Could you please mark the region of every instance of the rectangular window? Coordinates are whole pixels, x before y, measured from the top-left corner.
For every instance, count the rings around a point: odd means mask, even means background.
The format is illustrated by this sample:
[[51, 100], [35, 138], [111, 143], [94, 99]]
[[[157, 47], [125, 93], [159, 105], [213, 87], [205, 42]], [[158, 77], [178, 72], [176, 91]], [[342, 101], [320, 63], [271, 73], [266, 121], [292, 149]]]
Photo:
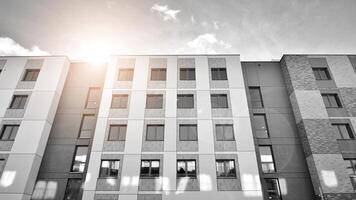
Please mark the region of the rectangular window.
[[147, 125], [146, 137], [146, 141], [163, 141], [164, 139], [164, 125]]
[[219, 178], [232, 177], [236, 177], [235, 161], [233, 160], [216, 160], [216, 164], [217, 176]]
[[322, 94], [322, 97], [326, 108], [340, 108], [342, 107], [341, 102], [337, 94]]
[[132, 81], [133, 79], [133, 77], [134, 69], [120, 69], [119, 72], [118, 80], [121, 81]]
[[354, 190], [356, 190], [356, 175], [351, 175], [350, 178], [351, 182], [353, 186]]
[[178, 94], [177, 97], [177, 108], [182, 109], [190, 109], [194, 108], [194, 95], [192, 94]]
[[29, 95], [14, 95], [12, 101], [10, 105], [10, 109], [24, 109], [25, 107], [28, 96]]
[[83, 115], [81, 125], [79, 137], [82, 138], [91, 138], [93, 134], [95, 127], [96, 123], [96, 119], [94, 115], [89, 114], [87, 115]]
[[0, 176], [1, 176], [3, 171], [5, 167], [6, 161], [5, 159], [0, 159]]
[[118, 176], [119, 168], [119, 160], [102, 160], [100, 170], [99, 177], [103, 178], [106, 177], [116, 177]]
[[355, 139], [355, 137], [351, 128], [349, 124], [332, 124], [336, 129], [339, 135], [340, 135], [342, 139]]
[[272, 147], [270, 146], [259, 146], [260, 157], [261, 159], [262, 171], [265, 173], [271, 173], [275, 172], [275, 167], [274, 160], [272, 152]]
[[142, 160], [141, 163], [140, 177], [143, 178], [150, 178], [159, 177], [160, 163], [160, 161], [158, 160]]
[[149, 94], [147, 95], [146, 104], [146, 109], [162, 109], [163, 107], [163, 95], [161, 94]]
[[254, 124], [255, 131], [257, 139], [258, 138], [269, 138], [268, 129], [267, 123], [266, 116], [265, 114], [253, 114]]
[[166, 80], [166, 69], [164, 68], [155, 68], [151, 69], [151, 80], [156, 81], [162, 81]]
[[88, 150], [88, 146], [76, 146], [75, 153], [72, 164], [71, 172], [80, 172], [80, 173], [84, 172], [86, 165], [87, 156]]
[[227, 80], [227, 77], [226, 68], [211, 68], [212, 80]]
[[331, 80], [331, 77], [327, 68], [312, 68], [312, 70], [314, 74], [316, 80]]
[[41, 69], [27, 69], [24, 76], [23, 81], [36, 81], [38, 77], [40, 70]]
[[350, 161], [350, 167], [348, 167], [350, 170], [351, 174], [352, 174], [356, 175], [356, 159], [352, 159], [348, 161]]
[[97, 108], [99, 106], [98, 103], [100, 99], [100, 88], [90, 87], [92, 88], [89, 88], [87, 99], [86, 106], [86, 108], [92, 109], [93, 108]]
[[260, 87], [249, 87], [249, 91], [250, 97], [252, 108], [262, 108], [264, 107], [261, 93]]
[[125, 109], [127, 108], [128, 100], [128, 95], [126, 94], [116, 94], [112, 96], [111, 108], [120, 109]]
[[2, 70], [1, 68], [0, 71], [0, 75], [2, 71]]
[[216, 137], [217, 141], [234, 141], [234, 136], [233, 125], [227, 124], [218, 124], [215, 126], [216, 130]]
[[181, 68], [180, 71], [180, 80], [193, 80], [197, 79], [195, 77], [195, 68]]
[[194, 160], [177, 160], [177, 177], [196, 177], [196, 161]]
[[64, 197], [64, 200], [74, 200], [81, 199], [82, 191], [82, 183], [83, 183], [82, 179], [73, 178], [69, 178], [67, 184], [66, 189]]
[[15, 138], [17, 134], [19, 127], [19, 125], [3, 125], [3, 126], [1, 131], [0, 140], [7, 141], [11, 141], [15, 140]]
[[281, 200], [281, 193], [278, 179], [274, 178], [267, 178], [266, 180], [265, 178], [266, 187], [267, 199], [274, 200]]
[[197, 141], [197, 125], [195, 124], [180, 124], [179, 127], [179, 140], [182, 141]]
[[211, 94], [211, 104], [212, 108], [228, 108], [228, 104], [227, 95], [225, 94]]
[[109, 132], [108, 140], [111, 141], [125, 141], [126, 135], [127, 126], [125, 125], [110, 125]]

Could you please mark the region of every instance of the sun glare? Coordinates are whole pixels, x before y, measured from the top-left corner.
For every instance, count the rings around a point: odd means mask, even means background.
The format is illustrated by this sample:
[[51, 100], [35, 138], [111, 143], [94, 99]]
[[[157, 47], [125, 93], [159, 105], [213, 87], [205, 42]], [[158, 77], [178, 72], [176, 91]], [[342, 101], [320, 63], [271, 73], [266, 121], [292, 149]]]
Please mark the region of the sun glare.
[[110, 43], [96, 42], [87, 42], [82, 44], [79, 52], [76, 57], [78, 57], [76, 59], [92, 63], [93, 64], [99, 64], [108, 62], [110, 57], [111, 48], [109, 44]]

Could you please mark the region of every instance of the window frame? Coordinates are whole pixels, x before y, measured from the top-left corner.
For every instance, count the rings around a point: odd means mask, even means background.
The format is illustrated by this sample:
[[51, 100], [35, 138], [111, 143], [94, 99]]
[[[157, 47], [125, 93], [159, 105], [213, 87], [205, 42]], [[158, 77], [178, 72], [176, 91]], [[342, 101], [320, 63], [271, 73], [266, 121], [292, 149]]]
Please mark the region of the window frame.
[[[95, 109], [99, 107], [98, 102], [100, 101], [100, 97], [99, 98], [97, 101], [93, 100], [90, 100], [91, 92], [94, 91], [98, 91], [100, 94], [100, 88], [101, 87], [89, 87], [88, 91], [87, 96], [85, 107], [87, 109]], [[90, 103], [95, 103], [96, 106], [94, 107], [90, 107], [88, 106], [92, 104]], [[100, 95], [99, 93], [99, 97]]]
[[[88, 156], [89, 150], [89, 146], [85, 145], [77, 145], [76, 147], [75, 145], [75, 150], [73, 155], [72, 162], [71, 166], [70, 173], [85, 173], [85, 171], [87, 167]], [[80, 171], [80, 167], [78, 171], [74, 171], [73, 169], [75, 164], [76, 164], [76, 156], [79, 148], [81, 148], [82, 147], [86, 147], [87, 149], [86, 155], [85, 162], [78, 162], [80, 163], [79, 166], [82, 163], [84, 163], [84, 168], [82, 172]]]
[[[339, 95], [336, 93], [323, 93], [321, 94], [324, 104], [325, 108], [329, 109], [338, 108], [343, 108], [343, 105], [340, 98], [339, 99]], [[335, 101], [337, 105], [332, 105], [331, 97], [335, 98]], [[327, 102], [325, 101], [326, 99], [327, 101]]]
[[[22, 79], [23, 82], [33, 82], [37, 81], [40, 71], [40, 69], [26, 69], [24, 75]], [[27, 76], [31, 74], [30, 73], [35, 73], [33, 74], [31, 75], [33, 76]]]
[[[166, 81], [167, 76], [166, 72], [167, 74], [167, 72], [166, 68], [151, 68], [150, 81]], [[161, 75], [163, 74], [157, 74], [157, 77], [154, 77], [153, 74], [154, 70], [156, 72], [164, 72], [164, 76], [162, 78]]]
[[[191, 68], [185, 67], [187, 68], [180, 68], [179, 73], [180, 73], [179, 76], [179, 80], [182, 81], [195, 81], [196, 79], [196, 72], [195, 68]], [[191, 73], [193, 74], [188, 74]]]
[[[177, 178], [185, 178], [183, 177], [196, 178], [197, 176], [197, 165], [196, 165], [197, 163], [195, 159], [177, 159], [177, 167], [176, 165], [177, 173], [176, 171]], [[193, 173], [188, 173], [188, 162], [194, 162], [194, 173], [192, 174]], [[184, 164], [184, 170], [185, 170], [184, 174], [178, 174], [179, 164], [179, 162], [183, 162]]]
[[[142, 161], [141, 159], [140, 172], [140, 178], [147, 178], [145, 179], [154, 178], [158, 178], [160, 177], [161, 169], [160, 170], [161, 166], [161, 163], [159, 159], [143, 159]], [[142, 171], [142, 166], [143, 162], [149, 162], [149, 171], [147, 175], [143, 174]], [[152, 162], [158, 162], [158, 174], [156, 175], [157, 174], [152, 174]]]
[[[215, 68], [211, 68], [211, 80], [214, 81], [226, 81], [228, 80], [227, 71], [226, 67], [213, 67]], [[214, 75], [214, 72], [218, 73]], [[224, 74], [220, 74], [222, 73], [224, 72]]]
[[[197, 124], [179, 124], [178, 127], [179, 137], [179, 141], [198, 141], [198, 135]], [[194, 126], [195, 130], [195, 137], [193, 139], [189, 139], [192, 138], [188, 136], [192, 134], [187, 133], [187, 139], [182, 139], [181, 132], [181, 127], [187, 127], [190, 126]]]
[[[267, 117], [265, 113], [253, 113], [254, 127], [256, 135], [256, 138], [261, 138], [265, 139], [266, 138], [270, 138], [269, 131], [268, 123], [267, 121]], [[255, 126], [256, 121], [255, 116], [262, 116], [264, 119], [264, 121], [266, 128], [265, 127], [266, 135], [268, 137], [258, 137], [259, 135], [258, 136], [257, 131], [261, 131], [265, 129], [257, 129], [256, 124]]]
[[[194, 109], [195, 105], [194, 98], [194, 94], [177, 94], [177, 109]], [[180, 97], [183, 98], [191, 97], [193, 99], [191, 99], [192, 101], [192, 105], [184, 107], [185, 106], [181, 107], [179, 105], [179, 101], [180, 103], [179, 99]], [[187, 102], [189, 101], [185, 101], [183, 102]], [[190, 102], [190, 99], [189, 100]]]
[[[0, 141], [14, 141], [17, 135], [20, 125], [18, 124], [3, 124], [1, 128], [0, 137]], [[3, 138], [7, 127], [11, 127], [11, 131], [9, 137], [5, 139]], [[15, 133], [13, 131], [16, 126], [17, 129]], [[14, 139], [11, 139], [12, 138]]]
[[[277, 192], [279, 199], [277, 200], [282, 200], [282, 195], [280, 187], [279, 179], [277, 178], [264, 178], [264, 179], [266, 186], [266, 196], [269, 196], [268, 194], [270, 193], [268, 192]], [[275, 190], [269, 190], [268, 188], [268, 184], [266, 180], [276, 180], [276, 183], [278, 184], [273, 184], [277, 186], [277, 191]]]
[[[127, 94], [113, 94], [112, 97], [110, 109], [128, 109], [129, 101], [129, 95]], [[123, 107], [123, 105], [121, 105], [121, 101], [122, 101], [124, 100], [119, 100], [120, 104], [118, 106], [114, 106], [114, 98], [126, 98], [126, 103]]]
[[[10, 105], [8, 109], [25, 109], [26, 107], [27, 101], [29, 97], [29, 95], [13, 95], [12, 102], [11, 100]], [[20, 107], [14, 107], [15, 102], [16, 98], [21, 98], [19, 106], [22, 105], [22, 102], [23, 104], [23, 108], [22, 106]], [[24, 101], [24, 104], [23, 102]]]
[[67, 196], [68, 198], [68, 189], [70, 180], [74, 181], [72, 180], [80, 181], [81, 183], [81, 187], [79, 187], [79, 192], [77, 192], [73, 193], [77, 195], [75, 196], [80, 198], [78, 199], [81, 199], [83, 190], [82, 187], [84, 181], [82, 180], [84, 179], [78, 178], [68, 178], [66, 185], [66, 186], [64, 194], [64, 198], [65, 200]]
[[[326, 67], [312, 67], [313, 75], [314, 73], [315, 80], [320, 81], [328, 80], [332, 80], [331, 75], [328, 68]], [[320, 73], [325, 73], [325, 77], [322, 77], [324, 76]]]
[[[117, 80], [118, 81], [133, 81], [134, 75], [134, 70], [135, 72], [134, 68], [119, 68], [119, 71], [117, 77], [118, 75]], [[124, 75], [128, 75], [128, 71], [130, 74], [130, 76], [129, 77], [125, 77]], [[122, 75], [126, 78], [121, 77], [121, 75]], [[123, 74], [121, 73], [124, 73], [123, 72], [127, 74]], [[120, 77], [122, 78], [124, 79], [120, 79]]]
[[[211, 102], [211, 108], [214, 109], [228, 109], [229, 107], [229, 105], [228, 94], [224, 93], [226, 94], [222, 94], [218, 93], [220, 94], [210, 94]], [[226, 102], [222, 103], [219, 102], [221, 101], [223, 97], [226, 98], [224, 101], [226, 100]], [[213, 98], [216, 98], [215, 102], [216, 100], [217, 105], [214, 105], [213, 100], [214, 102]], [[223, 105], [226, 103], [226, 106]]]
[[[126, 141], [127, 127], [127, 125], [125, 124], [110, 124], [109, 127], [109, 131], [107, 139], [107, 141]], [[111, 139], [110, 140], [112, 133], [112, 128], [115, 128], [113, 127], [118, 127], [117, 140]], [[122, 135], [120, 138], [121, 131], [119, 131], [123, 128], [125, 128], [125, 132], [121, 134], [124, 134], [124, 138]], [[122, 139], [123, 138], [125, 139]]]
[[[233, 124], [215, 124], [216, 140], [219, 141], [235, 141], [234, 131], [234, 127]], [[232, 139], [226, 139], [225, 128], [225, 127], [231, 127], [232, 133]], [[222, 135], [222, 139], [219, 139], [218, 136], [218, 127], [222, 127], [223, 131]]]
[[[96, 123], [95, 114], [83, 114], [82, 117], [79, 131], [78, 138], [92, 138], [93, 136], [93, 134], [95, 130]], [[92, 128], [94, 129], [83, 129], [83, 124], [84, 124], [85, 117], [94, 117], [95, 123], [94, 123]], [[86, 131], [92, 131], [92, 133], [90, 137], [82, 137], [82, 132], [83, 130]]]
[[[355, 134], [353, 130], [352, 129], [351, 125], [348, 123], [332, 123], [332, 127], [333, 125], [336, 129], [337, 128], [339, 136], [342, 138], [340, 139], [355, 139]], [[342, 131], [340, 130], [340, 126], [345, 126], [345, 127], [347, 131], [348, 136], [349, 136], [348, 138], [344, 138], [344, 135], [340, 133], [342, 133]]]
[[[216, 159], [216, 177], [219, 179], [233, 178], [237, 178], [237, 174], [236, 163], [235, 159]], [[234, 172], [232, 175], [229, 175], [229, 172], [227, 172], [228, 168], [226, 167], [228, 167], [227, 163], [231, 162], [232, 160]], [[219, 175], [218, 170], [218, 163], [223, 163], [224, 169], [224, 173], [221, 173], [224, 175]]]
[[[264, 174], [272, 174], [277, 172], [275, 161], [275, 159], [273, 151], [272, 145], [260, 145], [257, 147], [259, 147], [260, 163], [261, 169]], [[270, 151], [271, 154], [272, 162], [268, 162], [262, 161], [261, 147], [268, 147]], [[273, 168], [273, 171], [268, 170], [270, 171], [266, 172], [268, 171], [264, 171], [264, 167], [262, 167], [266, 165], [269, 166], [269, 164], [272, 164]], [[269, 167], [268, 168], [269, 170]]]
[[[147, 94], [146, 97], [146, 104], [145, 109], [163, 109], [164, 99], [163, 94]], [[161, 100], [161, 105], [156, 107], [156, 106], [153, 107], [149, 106], [149, 98], [155, 98], [153, 97], [161, 98], [162, 102]], [[160, 100], [159, 98], [158, 100]]]
[[[164, 141], [165, 129], [164, 131], [165, 127], [164, 124], [147, 124], [146, 127], [146, 141]], [[149, 127], [155, 127], [155, 131], [156, 130], [154, 137], [155, 135], [154, 139], [149, 139], [148, 135], [149, 131]], [[160, 127], [164, 130], [163, 131], [162, 139], [159, 139], [157, 129], [159, 127]]]
[[[102, 159], [100, 163], [99, 176], [99, 178], [117, 178], [119, 176], [120, 170], [120, 159]], [[109, 166], [107, 172], [108, 170], [108, 174], [103, 175], [104, 172], [102, 171], [104, 170], [102, 166], [103, 164], [103, 162], [109, 162]], [[117, 167], [119, 168], [115, 169], [114, 167], [114, 170], [117, 170], [117, 174], [116, 175], [112, 175], [111, 173], [112, 171], [110, 170], [113, 170], [112, 166], [112, 162], [118, 162], [118, 166]]]
[[[251, 105], [252, 108], [255, 109], [264, 108], [264, 102], [263, 100], [261, 87], [257, 86], [249, 86], [248, 89], [249, 89], [249, 93]], [[252, 98], [252, 95], [251, 95], [253, 90], [257, 90], [259, 94], [259, 99]], [[260, 106], [256, 106], [255, 102], [258, 102]]]

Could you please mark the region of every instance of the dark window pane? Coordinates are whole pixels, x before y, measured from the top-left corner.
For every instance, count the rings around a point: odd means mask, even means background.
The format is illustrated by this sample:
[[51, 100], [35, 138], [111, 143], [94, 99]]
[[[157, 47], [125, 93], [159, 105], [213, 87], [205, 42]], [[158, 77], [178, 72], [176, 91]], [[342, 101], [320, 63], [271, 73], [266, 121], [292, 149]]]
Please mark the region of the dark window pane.
[[133, 77], [134, 69], [120, 69], [119, 71], [119, 75], [118, 80], [121, 81], [132, 81], [133, 79]]
[[140, 169], [141, 176], [149, 176], [150, 166], [150, 161], [142, 161], [141, 164], [141, 171]]
[[351, 128], [349, 124], [331, 124], [336, 128], [336, 132], [337, 131], [339, 136], [341, 137], [339, 138], [346, 139], [355, 139], [355, 137]]
[[265, 173], [270, 173], [275, 172], [274, 160], [273, 158], [271, 146], [259, 146], [260, 157], [261, 159], [262, 171]]
[[166, 80], [166, 69], [164, 68], [157, 68], [155, 69], [151, 69], [151, 80], [162, 81]]
[[24, 109], [28, 96], [29, 95], [14, 95], [14, 96], [10, 105], [10, 108], [13, 109]]
[[331, 80], [331, 78], [329, 72], [327, 68], [312, 68], [314, 75], [316, 80]]
[[158, 177], [159, 175], [159, 169], [160, 165], [159, 161], [151, 161], [151, 176], [154, 177]]
[[147, 125], [146, 138], [147, 141], [163, 141], [164, 139], [164, 125]]
[[111, 141], [125, 141], [126, 136], [126, 132], [127, 126], [125, 125], [111, 125], [110, 128], [109, 132], [109, 136], [108, 140]]
[[177, 177], [196, 177], [196, 161], [194, 160], [178, 160], [177, 163]]
[[219, 124], [215, 126], [216, 130], [216, 139], [219, 141], [232, 141], [234, 140], [234, 136], [233, 127], [232, 125], [227, 125]]
[[0, 140], [15, 140], [15, 138], [17, 134], [19, 126], [20, 125], [4, 125], [2, 128], [0, 138]]
[[250, 96], [251, 104], [253, 108], [263, 108], [263, 104], [261, 92], [260, 87], [249, 87], [249, 92]]
[[322, 94], [322, 97], [326, 108], [338, 108], [342, 107], [341, 104], [341, 103], [337, 94]]
[[195, 80], [195, 69], [193, 68], [181, 68], [180, 71], [180, 80]]
[[67, 185], [64, 197], [64, 200], [76, 200], [81, 199], [82, 191], [82, 180], [80, 179], [68, 179]]
[[144, 160], [142, 161], [141, 162], [141, 167], [140, 176], [143, 177], [158, 177], [159, 175], [160, 161], [158, 160]]
[[86, 146], [77, 146], [75, 152], [75, 157], [74, 155], [73, 163], [71, 171], [74, 172], [84, 172], [84, 171], [86, 164], [87, 155], [88, 151], [88, 147]]
[[236, 177], [235, 161], [233, 160], [216, 160], [217, 177]]
[[257, 138], [267, 138], [269, 137], [268, 132], [266, 117], [264, 114], [255, 114], [253, 115], [254, 121], [254, 126]]
[[38, 77], [40, 70], [38, 69], [27, 69], [25, 73], [25, 75], [23, 79], [23, 81], [36, 81]]
[[225, 94], [211, 94], [211, 102], [212, 108], [228, 108], [228, 106], [227, 95]]
[[212, 80], [227, 80], [226, 68], [211, 68]]
[[96, 119], [94, 115], [83, 115], [82, 119], [81, 130], [80, 128], [80, 133], [79, 137], [82, 138], [91, 138], [93, 134], [95, 127], [96, 123]]
[[194, 108], [194, 96], [191, 94], [180, 94], [178, 95], [177, 96], [177, 108], [189, 109]]
[[112, 99], [111, 108], [116, 108], [123, 109], [127, 108], [128, 99], [128, 95], [124, 94], [120, 95], [113, 95]]
[[278, 179], [265, 179], [266, 185], [267, 198], [273, 200], [281, 200], [281, 196], [279, 184]]
[[196, 141], [197, 139], [197, 126], [194, 124], [183, 124], [179, 125], [179, 140], [182, 141]]
[[186, 163], [183, 161], [178, 161], [177, 164], [177, 175], [178, 177], [182, 177], [186, 175]]
[[155, 95], [157, 94], [149, 94], [151, 95], [147, 95], [146, 104], [146, 108], [149, 109], [159, 109], [163, 108], [163, 95], [159, 94]]

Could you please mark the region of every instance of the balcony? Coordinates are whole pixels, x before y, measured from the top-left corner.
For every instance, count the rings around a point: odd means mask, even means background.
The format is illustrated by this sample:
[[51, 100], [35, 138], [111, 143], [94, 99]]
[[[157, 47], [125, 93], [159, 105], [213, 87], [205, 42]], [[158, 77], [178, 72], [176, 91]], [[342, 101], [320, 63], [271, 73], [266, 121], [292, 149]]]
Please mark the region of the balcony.
[[354, 139], [338, 139], [337, 141], [339, 145], [340, 150], [344, 159], [352, 159], [356, 158], [356, 140]]

